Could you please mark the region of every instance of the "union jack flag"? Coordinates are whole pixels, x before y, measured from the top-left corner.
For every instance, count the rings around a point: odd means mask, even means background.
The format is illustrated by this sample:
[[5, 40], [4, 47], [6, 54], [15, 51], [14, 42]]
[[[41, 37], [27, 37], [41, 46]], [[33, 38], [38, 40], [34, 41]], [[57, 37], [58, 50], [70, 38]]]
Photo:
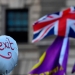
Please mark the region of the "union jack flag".
[[64, 10], [56, 13], [52, 14], [45, 15], [45, 16], [41, 18], [33, 24], [33, 36], [34, 34], [32, 42], [36, 42], [43, 39], [44, 38], [51, 35], [65, 36], [66, 38], [66, 36], [70, 37], [74, 37], [75, 39], [75, 7], [71, 7], [69, 8]]

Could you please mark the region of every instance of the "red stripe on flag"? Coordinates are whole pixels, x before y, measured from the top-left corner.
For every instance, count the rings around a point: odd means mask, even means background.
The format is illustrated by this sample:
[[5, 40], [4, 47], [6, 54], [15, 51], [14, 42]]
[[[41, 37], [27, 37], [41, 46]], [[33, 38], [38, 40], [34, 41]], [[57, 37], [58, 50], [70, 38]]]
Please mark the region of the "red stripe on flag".
[[40, 37], [40, 38], [34, 41], [34, 42], [38, 42], [45, 34], [53, 25], [53, 24], [49, 26], [43, 33]]
[[35, 25], [33, 25], [33, 30], [36, 31], [41, 29], [45, 27], [46, 26], [47, 26], [52, 23], [58, 20], [59, 19], [55, 19], [55, 20], [43, 22], [39, 23]]
[[58, 35], [63, 36], [65, 36], [66, 28], [66, 18], [64, 18], [60, 20], [58, 26]]
[[65, 36], [66, 32], [67, 20], [67, 19], [71, 19], [75, 20], [75, 13], [69, 13], [65, 16], [61, 17], [60, 21], [59, 19], [58, 30], [58, 35], [63, 36]]
[[61, 16], [66, 16], [68, 14], [70, 14], [68, 13], [72, 10], [69, 8], [63, 11], [63, 15]]

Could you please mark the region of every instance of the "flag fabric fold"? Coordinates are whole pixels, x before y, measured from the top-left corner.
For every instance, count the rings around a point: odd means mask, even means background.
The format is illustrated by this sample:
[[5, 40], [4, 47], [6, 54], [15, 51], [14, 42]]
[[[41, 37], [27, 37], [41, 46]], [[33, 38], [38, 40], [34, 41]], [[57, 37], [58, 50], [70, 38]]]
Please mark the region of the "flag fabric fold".
[[[30, 72], [29, 75], [43, 75], [41, 74], [46, 75], [61, 75], [59, 74], [64, 75], [66, 71], [66, 63], [67, 65], [66, 59], [68, 59], [68, 55], [69, 45], [68, 38], [61, 37], [57, 37], [55, 41], [53, 43], [45, 52], [42, 56], [37, 64], [35, 65], [34, 66]], [[65, 61], [65, 63], [62, 62]], [[64, 45], [63, 47], [61, 46]], [[63, 51], [62, 53], [60, 52]], [[65, 45], [65, 49], [64, 47]]]

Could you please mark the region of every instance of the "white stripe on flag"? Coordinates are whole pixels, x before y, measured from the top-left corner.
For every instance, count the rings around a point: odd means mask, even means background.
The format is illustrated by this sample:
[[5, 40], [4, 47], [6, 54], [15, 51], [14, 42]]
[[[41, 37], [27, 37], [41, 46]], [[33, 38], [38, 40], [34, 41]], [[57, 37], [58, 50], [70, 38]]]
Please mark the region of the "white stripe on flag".
[[59, 60], [59, 64], [62, 65], [64, 58], [65, 53], [66, 51], [66, 47], [68, 39], [68, 37], [64, 38], [62, 47]]
[[60, 21], [56, 21], [54, 28], [54, 34], [57, 35], [58, 35], [58, 22]]

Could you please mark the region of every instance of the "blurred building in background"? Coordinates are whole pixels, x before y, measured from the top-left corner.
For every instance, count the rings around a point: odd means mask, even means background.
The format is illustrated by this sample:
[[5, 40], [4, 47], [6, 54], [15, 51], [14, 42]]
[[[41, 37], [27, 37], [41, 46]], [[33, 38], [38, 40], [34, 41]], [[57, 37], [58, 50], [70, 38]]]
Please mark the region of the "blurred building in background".
[[[38, 63], [38, 60], [41, 55], [53, 41], [55, 38], [55, 36], [52, 36], [45, 39], [35, 44], [33, 44], [31, 43], [33, 34], [32, 36], [33, 31], [32, 28], [32, 24], [38, 19], [43, 16], [47, 14], [50, 14], [61, 10], [66, 8], [70, 6], [74, 6], [75, 4], [75, 0], [0, 0], [0, 35], [1, 35], [5, 34], [10, 36], [14, 38], [17, 42], [19, 47], [19, 59], [17, 67], [12, 71], [10, 75], [27, 75], [27, 74], [32, 67], [37, 61]], [[74, 39], [69, 39], [71, 40], [70, 47], [70, 52], [69, 56], [68, 65], [67, 71], [68, 75], [72, 75], [70, 74], [73, 63], [74, 65], [75, 58], [74, 60], [75, 54], [74, 56], [75, 52], [75, 46], [74, 48], [75, 44]]]

